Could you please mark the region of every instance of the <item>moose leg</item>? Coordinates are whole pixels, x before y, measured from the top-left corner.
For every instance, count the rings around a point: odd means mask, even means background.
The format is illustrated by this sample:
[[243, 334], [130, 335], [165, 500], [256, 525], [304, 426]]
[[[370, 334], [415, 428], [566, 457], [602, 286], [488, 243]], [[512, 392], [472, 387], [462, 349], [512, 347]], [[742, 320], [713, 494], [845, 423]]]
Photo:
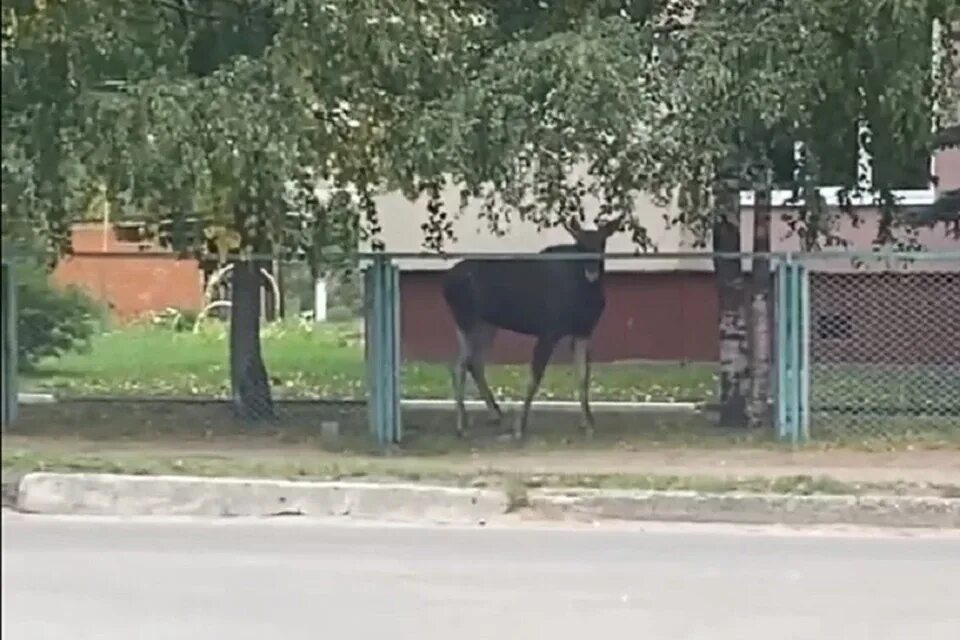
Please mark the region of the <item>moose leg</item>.
[[457, 328], [459, 351], [453, 370], [453, 386], [457, 415], [456, 430], [459, 437], [463, 436], [467, 426], [467, 416], [464, 402], [466, 374], [471, 357], [471, 342], [464, 333], [462, 329]]
[[539, 337], [534, 348], [531, 366], [531, 378], [528, 385], [521, 414], [515, 426], [514, 434], [516, 439], [523, 439], [526, 434], [528, 417], [531, 403], [540, 385], [544, 372], [557, 342], [557, 337]]
[[589, 404], [590, 366], [590, 343], [589, 338], [574, 338], [573, 342], [574, 360], [577, 376], [578, 392], [582, 413], [582, 429], [588, 438], [592, 436], [594, 431], [594, 422]]
[[485, 323], [478, 326], [476, 331], [472, 336], [471, 357], [468, 362], [467, 366], [487, 407], [490, 421], [498, 425], [502, 419], [502, 412], [486, 380], [484, 370], [486, 357], [492, 344], [498, 328]]

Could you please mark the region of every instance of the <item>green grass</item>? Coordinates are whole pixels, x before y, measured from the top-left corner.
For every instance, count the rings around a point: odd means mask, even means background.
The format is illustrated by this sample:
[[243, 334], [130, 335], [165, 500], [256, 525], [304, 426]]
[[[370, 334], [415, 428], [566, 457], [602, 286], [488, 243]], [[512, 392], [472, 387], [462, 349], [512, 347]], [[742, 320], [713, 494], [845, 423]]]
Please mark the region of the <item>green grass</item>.
[[[53, 390], [65, 396], [128, 395], [227, 396], [229, 391], [227, 342], [223, 325], [210, 322], [197, 333], [176, 331], [143, 324], [98, 335], [86, 353], [67, 355], [56, 361], [44, 363], [25, 380], [31, 390]], [[278, 323], [263, 327], [262, 339], [264, 356], [277, 398], [365, 398], [362, 332], [355, 321], [311, 326]], [[592, 397], [596, 400], [683, 401], [710, 399], [716, 386], [713, 364], [633, 363], [595, 366], [592, 377]], [[409, 362], [403, 366], [402, 393], [407, 398], [450, 398], [451, 392], [449, 364]], [[486, 375], [497, 397], [520, 398], [528, 380], [527, 365], [490, 365]], [[570, 365], [556, 364], [548, 368], [539, 398], [575, 399], [575, 379]]]
[[[62, 397], [123, 396], [131, 398], [155, 396], [229, 397], [227, 341], [224, 324], [210, 321], [198, 333], [142, 324], [98, 335], [87, 352], [69, 354], [56, 361], [45, 362], [24, 381], [26, 390], [53, 390]], [[955, 442], [960, 434], [957, 400], [960, 396], [960, 375], [955, 367], [870, 367], [819, 363], [811, 372], [814, 437], [833, 441], [882, 437], [914, 442], [920, 439]], [[365, 399], [365, 373], [361, 327], [356, 321], [319, 324], [274, 323], [262, 328], [263, 351], [276, 399]], [[661, 401], [712, 401], [717, 387], [715, 364], [631, 362], [595, 365], [591, 381], [592, 400]], [[449, 398], [452, 390], [448, 363], [405, 362], [402, 371], [401, 391], [405, 398]], [[527, 365], [490, 365], [486, 375], [498, 399], [521, 399], [528, 378]], [[558, 363], [549, 366], [538, 397], [542, 399], [575, 399], [577, 390], [571, 366]], [[477, 397], [470, 384], [468, 394]]]

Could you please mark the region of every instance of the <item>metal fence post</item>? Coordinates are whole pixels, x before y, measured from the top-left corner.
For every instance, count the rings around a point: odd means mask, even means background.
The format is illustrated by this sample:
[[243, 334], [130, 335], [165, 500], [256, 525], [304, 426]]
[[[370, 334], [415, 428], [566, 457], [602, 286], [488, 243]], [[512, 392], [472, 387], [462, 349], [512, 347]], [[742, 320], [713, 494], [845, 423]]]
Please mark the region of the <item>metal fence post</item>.
[[0, 407], [0, 428], [4, 429], [16, 420], [18, 397], [17, 370], [17, 330], [16, 291], [12, 265], [4, 261], [0, 270], [0, 282], [2, 301], [2, 335], [2, 373]]
[[789, 304], [790, 292], [789, 263], [784, 260], [779, 260], [776, 269], [776, 289], [777, 293], [776, 312], [777, 329], [776, 348], [777, 371], [776, 388], [776, 421], [778, 438], [782, 440], [789, 438], [790, 434], [790, 422], [792, 410], [792, 399], [790, 394], [792, 369], [790, 360], [792, 354], [790, 349], [791, 319]]
[[365, 325], [364, 337], [365, 341], [365, 364], [367, 383], [367, 410], [370, 434], [374, 437], [378, 436], [380, 423], [379, 408], [379, 395], [378, 364], [380, 359], [378, 349], [379, 345], [378, 334], [379, 325], [378, 320], [378, 306], [380, 299], [378, 292], [379, 285], [377, 275], [376, 258], [364, 269]]
[[790, 416], [790, 429], [789, 438], [792, 443], [798, 443], [800, 436], [801, 412], [800, 392], [801, 370], [801, 344], [800, 335], [802, 329], [800, 319], [801, 315], [800, 284], [799, 270], [797, 263], [791, 260], [788, 264], [788, 277], [790, 282], [788, 303], [789, 307], [790, 327], [789, 345], [791, 370], [790, 375], [790, 395], [791, 401]]
[[793, 338], [795, 320], [791, 303], [793, 295], [792, 261], [788, 258], [779, 263], [777, 273], [778, 295], [778, 332], [777, 351], [778, 369], [777, 392], [777, 427], [778, 437], [782, 440], [793, 440], [795, 407], [793, 391], [795, 367], [794, 363]]
[[402, 392], [401, 369], [401, 310], [400, 305], [401, 299], [400, 286], [399, 267], [389, 260], [388, 267], [390, 284], [389, 311], [389, 325], [391, 329], [391, 373], [392, 389], [390, 395], [390, 401], [393, 417], [390, 423], [392, 427], [391, 442], [399, 444], [402, 439], [402, 423], [401, 402]]
[[777, 412], [777, 432], [780, 439], [797, 443], [807, 438], [809, 431], [809, 289], [806, 268], [788, 256], [785, 260], [778, 262], [776, 283], [777, 289]]
[[810, 401], [811, 350], [810, 345], [810, 305], [809, 270], [804, 263], [796, 263], [798, 285], [797, 289], [798, 305], [797, 313], [799, 353], [798, 366], [798, 384], [797, 399], [799, 420], [797, 436], [801, 442], [810, 438], [810, 422], [811, 418]]
[[364, 275], [367, 303], [366, 331], [367, 347], [368, 410], [370, 431], [381, 446], [399, 442], [401, 436], [400, 415], [399, 356], [399, 283], [397, 267], [386, 256], [374, 256]]

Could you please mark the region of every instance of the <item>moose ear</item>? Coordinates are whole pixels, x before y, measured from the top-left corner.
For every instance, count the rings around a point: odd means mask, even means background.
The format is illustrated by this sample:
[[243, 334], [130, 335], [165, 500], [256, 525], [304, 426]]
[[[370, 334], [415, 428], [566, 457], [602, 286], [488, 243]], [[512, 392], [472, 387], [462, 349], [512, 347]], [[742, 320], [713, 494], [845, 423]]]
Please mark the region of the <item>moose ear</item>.
[[582, 229], [579, 219], [575, 216], [571, 216], [565, 220], [562, 224], [564, 228], [574, 239], [578, 239], [580, 237]]
[[605, 236], [608, 237], [622, 230], [628, 216], [624, 213], [614, 219], [603, 224], [600, 228]]

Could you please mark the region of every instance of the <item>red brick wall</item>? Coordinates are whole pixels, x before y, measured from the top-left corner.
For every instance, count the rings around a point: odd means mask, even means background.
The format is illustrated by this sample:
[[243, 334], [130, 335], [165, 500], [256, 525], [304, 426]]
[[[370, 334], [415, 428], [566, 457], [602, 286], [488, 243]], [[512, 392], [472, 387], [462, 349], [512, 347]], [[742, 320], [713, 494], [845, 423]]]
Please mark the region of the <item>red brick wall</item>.
[[[960, 271], [923, 273], [811, 273], [811, 354], [815, 362], [910, 364], [955, 364], [960, 361]], [[717, 322], [718, 306], [712, 272], [674, 272], [606, 273], [606, 308], [593, 337], [593, 360], [599, 363], [632, 359], [716, 361], [718, 356]], [[453, 321], [440, 293], [441, 272], [402, 272], [401, 277], [401, 346], [404, 359], [452, 362], [457, 351]], [[496, 363], [526, 363], [531, 358], [533, 339], [501, 330], [489, 362]], [[554, 355], [554, 362], [570, 362], [571, 354], [568, 344], [561, 344]]]
[[[592, 350], [594, 362], [607, 362], [634, 359], [716, 361], [718, 352], [716, 327], [718, 310], [712, 273], [703, 272], [625, 273], [607, 272], [606, 277], [606, 309], [594, 334]], [[456, 355], [455, 327], [441, 294], [442, 272], [415, 271], [401, 273], [401, 345], [403, 358], [424, 361], [451, 361]], [[532, 354], [533, 339], [502, 330], [498, 335], [489, 361], [499, 363], [527, 363]], [[554, 355], [555, 362], [570, 362], [571, 351], [567, 343], [560, 345]]]
[[84, 289], [97, 299], [108, 305], [118, 320], [128, 321], [148, 313], [169, 307], [198, 310], [202, 303], [202, 273], [196, 260], [178, 260], [166, 257], [138, 255], [146, 251], [155, 252], [159, 249], [151, 245], [118, 241], [112, 230], [99, 224], [83, 224], [74, 226], [72, 234], [74, 255], [61, 260], [53, 274], [54, 282], [61, 285], [76, 285]]

